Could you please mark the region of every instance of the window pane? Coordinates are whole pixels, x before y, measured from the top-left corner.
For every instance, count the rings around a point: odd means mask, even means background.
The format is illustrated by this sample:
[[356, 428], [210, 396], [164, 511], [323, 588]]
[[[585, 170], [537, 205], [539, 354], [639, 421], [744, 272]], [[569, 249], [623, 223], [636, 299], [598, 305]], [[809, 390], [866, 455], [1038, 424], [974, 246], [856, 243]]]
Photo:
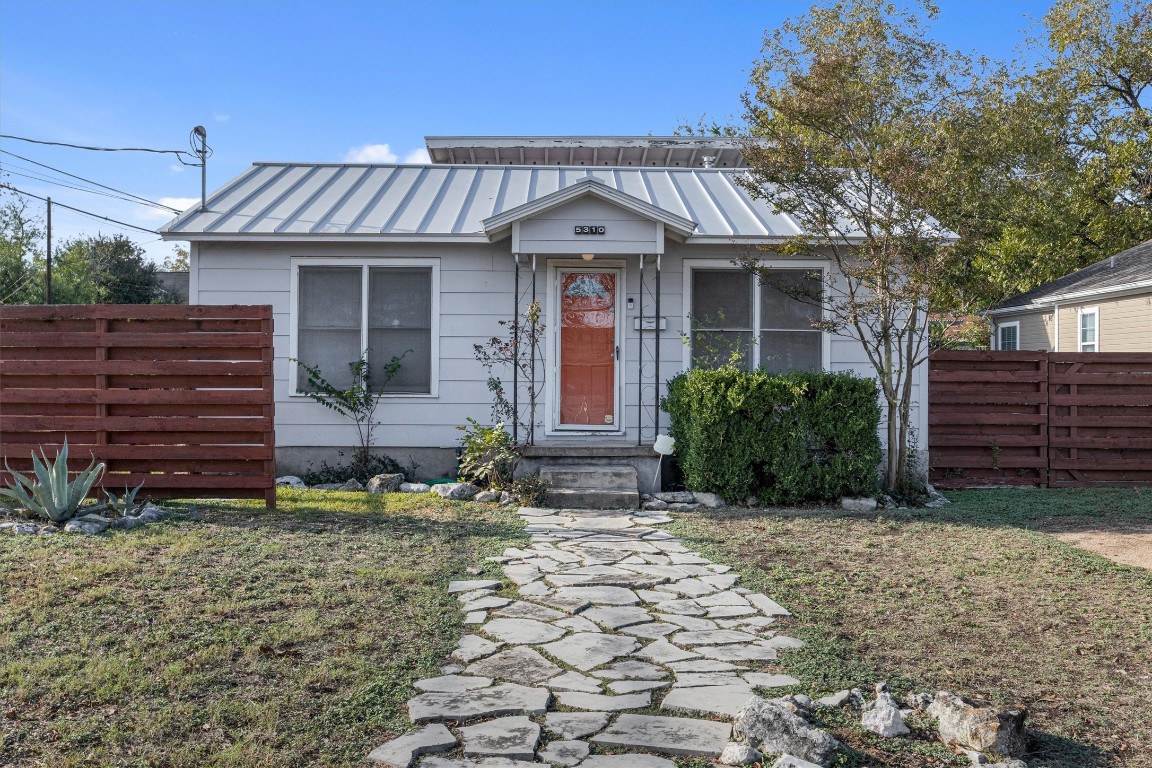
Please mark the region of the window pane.
[[693, 333], [692, 356], [692, 367], [713, 368], [733, 363], [742, 368], [752, 368], [751, 358], [753, 335], [750, 331], [702, 331], [698, 330]]
[[431, 328], [431, 268], [406, 269], [392, 268], [371, 268], [370, 273], [368, 328]]
[[[370, 364], [375, 388], [379, 391], [417, 393], [431, 391], [431, 268], [371, 268], [370, 272], [368, 332]], [[384, 383], [384, 369], [394, 356], [402, 358], [398, 372], [388, 383]]]
[[1095, 313], [1085, 313], [1080, 315], [1081, 333], [1081, 340], [1082, 344], [1093, 344], [1096, 340], [1096, 321], [1097, 317]]
[[310, 328], [361, 328], [361, 282], [362, 270], [358, 267], [302, 267], [299, 271], [299, 320], [301, 329]]
[[1018, 349], [1018, 327], [1014, 325], [1012, 326], [1002, 326], [1000, 329], [1000, 342], [999, 349], [1006, 351], [1013, 351]]
[[764, 370], [774, 373], [796, 370], [808, 370], [817, 371], [821, 369], [822, 359], [822, 333], [818, 331], [766, 331], [761, 333], [760, 365]]
[[697, 270], [692, 271], [692, 324], [694, 328], [704, 328], [742, 330], [752, 328], [752, 293], [753, 283], [751, 273], [737, 269], [715, 270]]
[[[345, 267], [306, 267], [299, 270], [298, 282], [299, 316], [297, 359], [311, 366], [318, 366], [324, 378], [337, 387], [348, 387], [353, 382], [348, 364], [358, 359], [361, 352], [361, 269]], [[297, 367], [297, 388], [301, 391], [308, 391], [307, 373]]]
[[811, 329], [813, 322], [820, 321], [821, 313], [819, 303], [822, 297], [823, 281], [819, 270], [781, 269], [771, 269], [761, 282], [761, 317], [760, 324], [762, 329], [793, 329], [802, 330]]
[[[369, 361], [374, 389], [385, 392], [426, 393], [431, 391], [431, 332], [427, 329], [369, 329]], [[394, 357], [402, 357], [397, 374], [385, 385], [384, 367]]]

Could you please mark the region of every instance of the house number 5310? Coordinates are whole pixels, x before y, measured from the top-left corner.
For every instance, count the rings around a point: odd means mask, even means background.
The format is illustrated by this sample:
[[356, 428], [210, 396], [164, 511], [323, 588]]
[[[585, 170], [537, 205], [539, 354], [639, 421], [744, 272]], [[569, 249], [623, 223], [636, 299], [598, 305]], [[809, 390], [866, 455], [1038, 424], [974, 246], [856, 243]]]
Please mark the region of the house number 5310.
[[574, 230], [574, 235], [604, 235], [606, 231], [605, 226], [599, 225], [575, 225]]

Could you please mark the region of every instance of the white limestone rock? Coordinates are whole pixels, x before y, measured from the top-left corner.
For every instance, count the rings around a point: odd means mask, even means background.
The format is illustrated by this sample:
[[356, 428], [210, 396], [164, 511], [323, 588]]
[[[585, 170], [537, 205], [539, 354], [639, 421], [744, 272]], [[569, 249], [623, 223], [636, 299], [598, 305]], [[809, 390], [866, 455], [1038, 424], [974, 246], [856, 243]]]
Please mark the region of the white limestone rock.
[[428, 724], [419, 730], [408, 733], [377, 747], [368, 755], [368, 759], [385, 768], [408, 768], [416, 757], [430, 753], [447, 751], [456, 747], [458, 741], [443, 724]]

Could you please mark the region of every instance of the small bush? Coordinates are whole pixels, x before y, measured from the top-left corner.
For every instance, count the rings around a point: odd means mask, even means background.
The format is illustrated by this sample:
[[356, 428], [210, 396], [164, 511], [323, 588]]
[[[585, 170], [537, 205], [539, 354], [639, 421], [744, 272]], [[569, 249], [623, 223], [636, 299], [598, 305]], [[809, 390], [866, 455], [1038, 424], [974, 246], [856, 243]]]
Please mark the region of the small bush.
[[505, 489], [511, 484], [519, 459], [519, 455], [511, 436], [506, 432], [502, 422], [491, 426], [483, 426], [469, 417], [467, 426], [456, 427], [464, 433], [461, 439], [460, 478], [479, 485], [493, 489]]
[[877, 431], [880, 415], [875, 382], [844, 373], [791, 372], [783, 375], [744, 371], [728, 365], [717, 369], [693, 369], [669, 381], [668, 394], [661, 407], [671, 415], [671, 435], [677, 439], [676, 452], [686, 485], [693, 490], [717, 493], [730, 503], [743, 503], [749, 495], [762, 504], [796, 503], [807, 500], [832, 500], [844, 495], [868, 495], [876, 492], [881, 449]]
[[323, 460], [318, 469], [312, 469], [310, 464], [308, 470], [300, 475], [302, 481], [307, 485], [314, 485], [334, 483], [343, 483], [352, 478], [361, 483], [366, 483], [373, 477], [379, 474], [404, 474], [406, 481], [412, 481], [414, 474], [412, 467], [403, 467], [394, 459], [387, 455], [368, 454], [367, 456], [357, 451], [352, 460], [332, 465]]

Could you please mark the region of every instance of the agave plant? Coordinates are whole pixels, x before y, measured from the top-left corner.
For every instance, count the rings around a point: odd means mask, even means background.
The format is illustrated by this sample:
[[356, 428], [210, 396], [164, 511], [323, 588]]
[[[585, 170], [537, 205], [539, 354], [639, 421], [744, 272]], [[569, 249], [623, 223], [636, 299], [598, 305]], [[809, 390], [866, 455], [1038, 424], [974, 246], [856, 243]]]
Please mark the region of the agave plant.
[[108, 498], [108, 504], [122, 516], [127, 516], [137, 508], [136, 496], [143, 487], [144, 483], [142, 483], [131, 489], [126, 488], [122, 497], [114, 492], [105, 489], [104, 492]]
[[15, 481], [7, 488], [0, 488], [0, 495], [10, 498], [31, 512], [57, 523], [65, 522], [75, 516], [82, 502], [92, 487], [102, 477], [105, 467], [104, 463], [97, 463], [94, 457], [89, 465], [73, 480], [69, 482], [68, 463], [68, 446], [66, 438], [63, 446], [58, 452], [55, 462], [48, 460], [42, 448], [40, 459], [33, 451], [32, 456], [35, 480], [13, 470], [5, 458], [5, 467]]

